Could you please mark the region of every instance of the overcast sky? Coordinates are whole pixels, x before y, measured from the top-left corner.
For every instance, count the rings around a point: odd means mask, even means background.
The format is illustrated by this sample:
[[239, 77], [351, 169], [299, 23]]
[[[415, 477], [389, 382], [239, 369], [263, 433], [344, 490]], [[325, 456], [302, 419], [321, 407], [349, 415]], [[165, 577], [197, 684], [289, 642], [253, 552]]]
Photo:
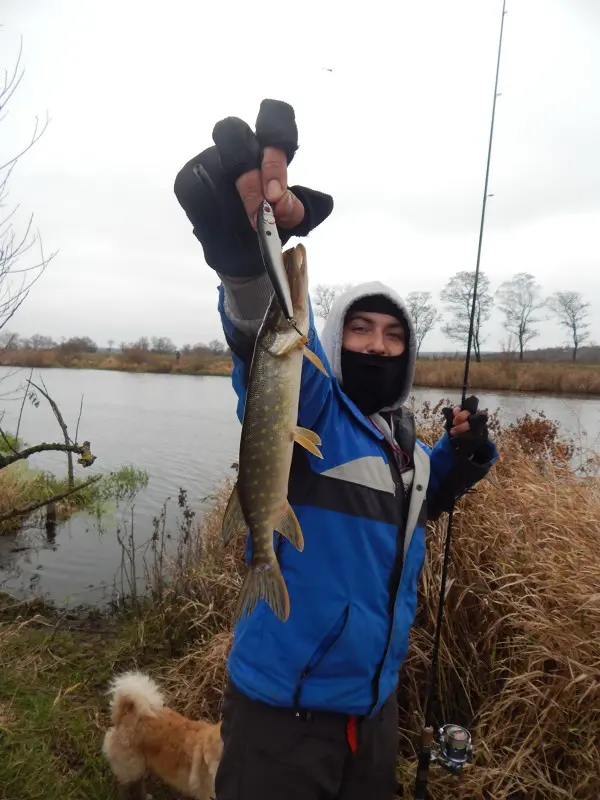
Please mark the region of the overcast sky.
[[[44, 136], [17, 166], [11, 185], [11, 202], [20, 204], [20, 221], [33, 211], [47, 251], [60, 250], [10, 327], [23, 335], [90, 336], [101, 345], [144, 336], [169, 336], [178, 344], [223, 338], [215, 303], [217, 282], [172, 191], [175, 174], [184, 162], [210, 144], [213, 124], [226, 115], [238, 115], [253, 125], [261, 98], [285, 99], [295, 107], [301, 146], [290, 169], [290, 180], [332, 193], [336, 202], [332, 216], [306, 240], [311, 284], [381, 279], [404, 295], [414, 290], [431, 291], [438, 303], [440, 290], [454, 272], [475, 266], [502, 0], [388, 0], [357, 4], [355, 14], [343, 0], [276, 4], [221, 0], [211, 4], [180, 0], [154, 4], [137, 0], [1, 0], [0, 66], [11, 69], [22, 34], [25, 77], [1, 129], [0, 162], [28, 140], [35, 118], [49, 112], [52, 121]], [[547, 294], [562, 289], [581, 291], [594, 306], [593, 338], [600, 342], [600, 276], [598, 260], [600, 221], [600, 2], [596, 0], [508, 0], [490, 181], [482, 266], [495, 288], [518, 271], [532, 271]], [[562, 343], [566, 334], [547, 322], [533, 347]], [[455, 349], [438, 330], [427, 338], [424, 349]], [[495, 315], [486, 349], [504, 338], [499, 315]]]

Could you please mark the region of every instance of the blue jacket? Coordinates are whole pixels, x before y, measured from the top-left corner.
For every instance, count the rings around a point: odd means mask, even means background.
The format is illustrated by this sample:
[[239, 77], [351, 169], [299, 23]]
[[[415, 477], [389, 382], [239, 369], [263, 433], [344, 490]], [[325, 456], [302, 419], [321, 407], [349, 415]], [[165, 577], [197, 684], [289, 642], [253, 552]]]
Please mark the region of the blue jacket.
[[[415, 439], [413, 418], [402, 405], [411, 387], [416, 353], [411, 349], [406, 387], [394, 408], [378, 417], [378, 428], [346, 397], [339, 384], [339, 356], [344, 311], [358, 295], [382, 291], [383, 284], [368, 284], [348, 292], [333, 308], [320, 342], [311, 312], [310, 346], [325, 365], [331, 377], [327, 378], [304, 358], [298, 424], [313, 430], [322, 438], [322, 460], [300, 447], [295, 447], [288, 496], [303, 531], [305, 547], [300, 553], [287, 540], [275, 534], [275, 548], [290, 597], [291, 611], [288, 620], [282, 623], [262, 600], [252, 614], [237, 624], [227, 667], [232, 681], [245, 695], [272, 705], [364, 715], [375, 713], [395, 689], [401, 665], [406, 656], [417, 603], [417, 586], [425, 558], [426, 519], [438, 516], [488, 471], [498, 454], [492, 444], [490, 461], [483, 465], [459, 465], [446, 433], [432, 449]], [[238, 397], [237, 416], [243, 418], [246, 384], [255, 338], [231, 322], [234, 315], [224, 302], [226, 293], [222, 284], [219, 289], [219, 306], [224, 332], [233, 356], [232, 385]], [[394, 434], [412, 454], [412, 470], [403, 477], [384, 434], [387, 419]], [[401, 308], [412, 332], [412, 325], [401, 299], [387, 287], [383, 288]]]

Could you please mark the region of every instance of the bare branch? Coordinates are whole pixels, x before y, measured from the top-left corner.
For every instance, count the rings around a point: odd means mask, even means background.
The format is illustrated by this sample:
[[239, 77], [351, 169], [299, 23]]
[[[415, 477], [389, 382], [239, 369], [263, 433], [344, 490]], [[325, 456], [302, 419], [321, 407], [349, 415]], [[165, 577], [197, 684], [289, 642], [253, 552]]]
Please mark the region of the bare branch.
[[102, 476], [98, 475], [91, 478], [79, 485], [72, 487], [65, 491], [41, 501], [37, 501], [17, 509], [15, 509], [0, 515], [0, 523], [20, 516], [29, 514], [45, 506], [59, 501], [93, 484], [100, 480]]
[[57, 443], [45, 443], [45, 442], [5, 456], [0, 455], [0, 469], [3, 469], [11, 464], [21, 460], [25, 460], [31, 456], [38, 453], [51, 451], [75, 453], [81, 456], [77, 461], [85, 467], [91, 466], [96, 457], [91, 454], [89, 442], [84, 442], [81, 446], [77, 445], [69, 445]]
[[[66, 424], [56, 403], [49, 394], [45, 385], [43, 389], [33, 382], [29, 380], [29, 384], [33, 386], [44, 396], [50, 405], [62, 431], [66, 447], [73, 443], [69, 436]], [[70, 488], [74, 485], [74, 473], [73, 466], [72, 451], [66, 448], [68, 468], [68, 479]]]
[[500, 301], [499, 307], [505, 317], [504, 326], [508, 332], [516, 337], [519, 353], [519, 360], [522, 361], [525, 347], [531, 340], [539, 335], [539, 331], [533, 327], [535, 323], [540, 322], [540, 318], [535, 316], [535, 312], [544, 307], [545, 303], [540, 296], [540, 287], [535, 282], [534, 276], [528, 273], [518, 273], [511, 280], [503, 282], [496, 294]]
[[28, 144], [19, 152], [5, 163], [0, 165], [0, 171], [14, 164], [34, 146], [44, 133], [50, 122], [50, 117], [46, 111], [46, 120], [41, 130], [38, 132], [39, 120], [36, 116], [33, 133]]
[[[15, 344], [18, 338], [18, 334], [11, 334], [9, 338], [6, 340], [6, 344], [0, 349], [0, 357], [8, 350], [12, 349], [13, 344]], [[1, 330], [1, 325], [0, 328]]]
[[0, 92], [0, 112], [4, 109], [12, 96], [18, 87], [24, 75], [24, 69], [20, 69], [23, 45], [23, 39], [21, 35], [18, 55], [15, 63], [11, 77], [9, 79], [7, 70], [5, 70], [5, 75], [4, 84]]
[[75, 439], [75, 443], [78, 439], [78, 434], [81, 418], [82, 417], [83, 403], [84, 395], [82, 394], [81, 396], [79, 413], [76, 426]]
[[[7, 325], [24, 303], [33, 285], [37, 282], [56, 253], [46, 257], [39, 232], [33, 230], [33, 216], [30, 216], [22, 231], [18, 233], [15, 228], [15, 215], [19, 205], [7, 211], [8, 189], [9, 180], [18, 161], [36, 144], [47, 129], [50, 120], [47, 113], [44, 125], [36, 118], [33, 131], [26, 145], [0, 165], [0, 207], [3, 211], [3, 216], [0, 220], [0, 329]], [[13, 100], [24, 74], [24, 70], [21, 65], [23, 46], [21, 39], [18, 53], [14, 67], [10, 73], [5, 70], [3, 83], [0, 87], [0, 122], [6, 118], [8, 103]], [[31, 250], [39, 243], [40, 249], [40, 260], [32, 259], [33, 263], [21, 263], [25, 257], [29, 258]]]
[[410, 292], [407, 297], [406, 303], [415, 328], [417, 351], [418, 357], [425, 336], [430, 332], [441, 319], [441, 315], [437, 309], [430, 303], [431, 296], [431, 292]]
[[560, 325], [566, 328], [569, 332], [573, 347], [572, 361], [576, 361], [579, 347], [590, 337], [589, 329], [590, 324], [587, 320], [589, 313], [590, 303], [583, 300], [581, 293], [572, 291], [555, 292], [549, 299], [547, 304], [557, 317]]
[[[20, 456], [19, 452], [13, 445], [4, 431], [0, 427], [0, 435], [4, 441], [10, 451], [11, 451], [18, 456]], [[2, 415], [1, 421], [4, 415]]]
[[336, 297], [351, 288], [351, 284], [336, 285], [320, 284], [314, 288], [312, 300], [315, 315], [324, 319], [328, 317]]
[[[19, 433], [21, 424], [24, 407], [27, 397], [27, 392], [24, 390], [21, 405], [15, 435], [18, 438]], [[33, 371], [33, 367], [31, 367], [29, 376], [28, 383], [30, 382]]]
[[[475, 272], [462, 271], [455, 274], [448, 282], [440, 294], [441, 298], [452, 315], [452, 319], [442, 327], [442, 331], [450, 338], [466, 345], [468, 343], [470, 322], [473, 299]], [[490, 319], [493, 303], [493, 299], [490, 294], [489, 281], [485, 273], [480, 273], [478, 282], [472, 344], [476, 360], [481, 361], [481, 346], [485, 340], [482, 331], [483, 325]]]

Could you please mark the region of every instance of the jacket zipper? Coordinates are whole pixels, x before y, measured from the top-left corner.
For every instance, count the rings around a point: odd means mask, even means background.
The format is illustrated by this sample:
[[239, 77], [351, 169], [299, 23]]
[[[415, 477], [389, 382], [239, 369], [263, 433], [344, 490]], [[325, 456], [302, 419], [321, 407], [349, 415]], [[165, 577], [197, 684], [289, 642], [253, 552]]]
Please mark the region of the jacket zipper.
[[[333, 637], [330, 630], [323, 641], [319, 644], [313, 653], [307, 664], [300, 673], [299, 680], [294, 696], [294, 706], [299, 709], [299, 702], [302, 686], [306, 678], [313, 674], [327, 656], [339, 641], [344, 632], [347, 625], [350, 609], [350, 604], [347, 604], [342, 615], [339, 629]], [[318, 657], [315, 663], [311, 663], [318, 654]], [[332, 641], [328, 642], [329, 637]], [[335, 624], [334, 629], [338, 627]], [[322, 651], [319, 655], [320, 649]]]
[[[384, 665], [386, 661], [393, 635], [395, 607], [404, 567], [404, 545], [406, 533], [406, 528], [411, 491], [405, 487], [397, 459], [400, 454], [405, 454], [400, 448], [396, 449], [385, 438], [384, 443], [391, 457], [390, 469], [396, 490], [394, 495], [398, 498], [402, 496], [402, 517], [397, 531], [396, 544], [396, 553], [389, 584], [388, 629], [388, 636], [383, 656], [376, 669], [372, 684], [372, 702], [369, 714], [373, 712], [379, 699], [379, 684]], [[393, 415], [390, 413], [390, 430], [394, 439]]]

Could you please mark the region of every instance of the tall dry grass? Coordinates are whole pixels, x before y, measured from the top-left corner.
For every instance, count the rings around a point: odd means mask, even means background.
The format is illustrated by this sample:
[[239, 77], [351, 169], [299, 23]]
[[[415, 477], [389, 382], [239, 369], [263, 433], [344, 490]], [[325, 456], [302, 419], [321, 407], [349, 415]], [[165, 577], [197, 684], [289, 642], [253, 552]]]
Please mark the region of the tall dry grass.
[[[600, 366], [596, 364], [582, 364], [542, 362], [522, 363], [507, 359], [475, 363], [471, 363], [470, 384], [474, 390], [537, 392], [557, 394], [600, 394]], [[417, 362], [414, 382], [416, 386], [447, 388], [459, 388], [463, 382], [464, 362], [457, 360], [449, 360], [425, 359]]]
[[[485, 481], [457, 505], [440, 665], [439, 699], [435, 723], [454, 721], [472, 729], [477, 758], [458, 781], [434, 766], [430, 774], [431, 800], [459, 796], [465, 799], [510, 800], [591, 800], [600, 796], [600, 480], [575, 474], [570, 465], [573, 446], [560, 440], [556, 424], [541, 417], [527, 417], [501, 431], [497, 419], [490, 420], [502, 453], [491, 482]], [[164, 674], [178, 708], [191, 715], [201, 713], [217, 718], [231, 639], [231, 614], [241, 583], [243, 542], [224, 552], [220, 542], [220, 523], [231, 483], [216, 495], [197, 535], [190, 535], [170, 571], [170, 584], [156, 587], [154, 608], [176, 657]], [[405, 796], [411, 796], [438, 594], [446, 522], [429, 524], [428, 554], [420, 587], [419, 606], [408, 659], [402, 669], [398, 698], [401, 713], [399, 773]], [[439, 408], [426, 407], [420, 422], [421, 437], [430, 443], [440, 434]]]
[[[57, 367], [79, 369], [93, 369], [166, 374], [188, 374], [230, 376], [232, 368], [231, 357], [206, 354], [182, 355], [178, 362], [173, 355], [162, 355], [139, 349], [130, 349], [125, 352], [103, 353], [65, 353], [59, 350], [7, 350], [0, 354], [0, 365], [42, 368]], [[534, 362], [520, 363], [507, 358], [471, 364], [471, 385], [475, 390], [539, 392], [557, 394], [569, 394], [600, 395], [600, 365], [551, 362]], [[450, 359], [421, 359], [416, 364], [415, 386], [442, 388], [459, 388], [462, 384], [464, 366], [461, 360]]]
[[[600, 480], [575, 474], [569, 463], [573, 447], [561, 441], [555, 424], [541, 417], [527, 417], [500, 432], [497, 419], [491, 420], [502, 455], [494, 471], [494, 484], [485, 481], [457, 505], [441, 655], [437, 723], [452, 721], [468, 726], [473, 734], [477, 758], [458, 781], [433, 766], [430, 775], [431, 800], [450, 797], [525, 800], [591, 800], [600, 796]], [[215, 497], [197, 536], [191, 536], [172, 569], [169, 585], [160, 587], [154, 607], [180, 656], [164, 673], [178, 708], [189, 714], [218, 715], [231, 636], [231, 613], [241, 584], [243, 541], [233, 550], [223, 550], [220, 540], [220, 524], [230, 484]], [[419, 606], [408, 659], [402, 669], [398, 698], [401, 712], [399, 772], [405, 796], [411, 796], [438, 593], [446, 522], [429, 524], [428, 554], [420, 587]], [[426, 442], [439, 436], [438, 409], [426, 407], [419, 431]]]
[[[459, 796], [467, 798], [600, 798], [600, 480], [574, 474], [568, 461], [573, 448], [560, 441], [555, 424], [542, 418], [527, 417], [499, 434], [502, 458], [494, 472], [498, 487], [487, 482], [458, 506], [450, 583], [448, 589], [440, 681], [441, 719], [462, 723], [473, 729], [478, 754], [476, 764], [464, 774]], [[411, 755], [412, 735], [422, 712], [423, 686], [431, 643], [443, 549], [444, 525], [432, 526], [428, 557], [423, 576], [420, 606], [409, 658], [404, 668], [400, 702], [404, 712], [402, 754]], [[443, 798], [453, 784], [436, 773], [432, 798]], [[414, 780], [414, 762], [404, 761], [401, 775], [407, 791]]]

